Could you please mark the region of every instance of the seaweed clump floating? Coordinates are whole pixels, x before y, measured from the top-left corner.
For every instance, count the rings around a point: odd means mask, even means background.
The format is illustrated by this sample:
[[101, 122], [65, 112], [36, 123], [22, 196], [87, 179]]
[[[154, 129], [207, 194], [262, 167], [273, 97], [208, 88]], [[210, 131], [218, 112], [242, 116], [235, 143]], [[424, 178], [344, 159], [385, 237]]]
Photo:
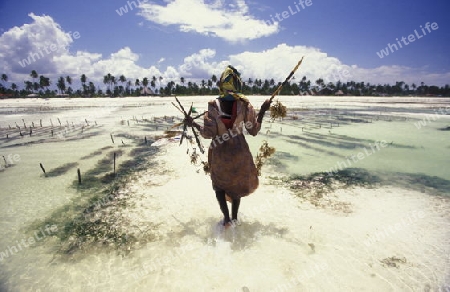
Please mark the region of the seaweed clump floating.
[[275, 153], [275, 148], [269, 146], [267, 141], [263, 141], [263, 144], [260, 146], [258, 154], [257, 153], [255, 164], [258, 172], [258, 176], [262, 175], [261, 174], [261, 169], [266, 160]]

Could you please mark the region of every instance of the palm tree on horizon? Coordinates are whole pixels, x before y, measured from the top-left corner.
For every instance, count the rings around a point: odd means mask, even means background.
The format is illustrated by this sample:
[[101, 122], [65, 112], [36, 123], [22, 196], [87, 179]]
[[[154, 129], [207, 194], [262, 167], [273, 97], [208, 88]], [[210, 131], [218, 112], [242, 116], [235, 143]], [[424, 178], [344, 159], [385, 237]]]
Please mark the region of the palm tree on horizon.
[[39, 76], [36, 70], [32, 70], [30, 74], [30, 76], [33, 80], [32, 89], [33, 91], [33, 88], [38, 88], [39, 86], [36, 81], [36, 80]]
[[85, 74], [83, 74], [80, 76], [80, 80], [82, 85], [82, 93], [85, 94], [86, 92], [86, 86], [87, 78]]
[[25, 90], [29, 93], [31, 92], [32, 94], [33, 90], [33, 82], [31, 81], [26, 80], [28, 81], [24, 81], [25, 86]]
[[11, 90], [13, 90], [16, 94], [17, 86], [15, 83], [12, 83], [11, 86]]
[[161, 76], [159, 77], [160, 91], [163, 91], [161, 90], [162, 88], [162, 83], [163, 77]]
[[121, 84], [122, 88], [124, 88], [123, 84], [127, 81], [125, 76], [124, 75], [120, 75], [119, 80], [119, 81], [122, 85]]
[[145, 77], [144, 79], [143, 77], [142, 84], [144, 88], [144, 92], [146, 96], [147, 94], [147, 87], [149, 83], [149, 81], [147, 77]]
[[[6, 74], [2, 74], [1, 76], [1, 80], [5, 82], [5, 86], [8, 80], [8, 76]], [[5, 87], [6, 89], [6, 86]]]
[[126, 94], [130, 94], [131, 96], [131, 91], [132, 81], [130, 80], [129, 79], [126, 83]]
[[93, 82], [89, 82], [89, 87], [88, 85], [90, 95], [94, 95], [95, 93], [95, 84]]
[[152, 76], [151, 85], [154, 89], [155, 91], [156, 89], [156, 84], [157, 78], [154, 76]]
[[42, 75], [40, 75], [40, 77], [39, 84], [42, 89], [46, 89], [47, 92], [48, 90], [48, 88], [51, 84], [50, 78], [48, 78]]
[[138, 89], [139, 91], [140, 85], [140, 80], [138, 79], [136, 79], [135, 82], [134, 86], [135, 84], [135, 93]]
[[71, 87], [72, 83], [72, 79], [68, 74], [66, 77], [66, 81], [69, 85], [68, 89], [68, 93], [70, 94], [72, 93], [72, 89]]
[[57, 85], [58, 89], [60, 90], [61, 94], [65, 94], [64, 93], [66, 89], [65, 79], [62, 75], [58, 80]]
[[111, 88], [111, 84], [114, 83], [115, 85], [115, 77], [109, 73], [108, 74], [104, 76], [103, 81], [104, 84], [107, 85], [107, 91], [109, 91], [110, 96], [112, 93]]

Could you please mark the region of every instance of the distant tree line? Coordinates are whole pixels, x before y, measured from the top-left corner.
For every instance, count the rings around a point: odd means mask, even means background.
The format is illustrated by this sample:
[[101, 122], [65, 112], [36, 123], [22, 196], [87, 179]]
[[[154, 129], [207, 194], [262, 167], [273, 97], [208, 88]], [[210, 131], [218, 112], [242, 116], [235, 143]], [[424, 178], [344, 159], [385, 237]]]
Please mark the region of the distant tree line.
[[[80, 88], [72, 88], [73, 78], [69, 76], [61, 76], [55, 81], [56, 89], [50, 89], [52, 82], [49, 78], [39, 74], [33, 69], [30, 74], [31, 80], [24, 81], [24, 88], [19, 90], [17, 84], [13, 83], [7, 88], [8, 77], [5, 73], [1, 75], [0, 95], [10, 97], [25, 97], [31, 94], [46, 97], [68, 96], [77, 97], [105, 97], [160, 95], [158, 96], [176, 95], [180, 96], [199, 95], [219, 95], [219, 90], [217, 84], [218, 78], [214, 74], [210, 79], [202, 80], [198, 84], [181, 77], [178, 83], [170, 81], [163, 86], [163, 76], [131, 80], [122, 75], [116, 77], [109, 73], [103, 77], [103, 83], [106, 87], [105, 91], [88, 79], [84, 73], [80, 77]], [[283, 87], [280, 95], [322, 95], [326, 96], [335, 95], [368, 96], [435, 96], [450, 97], [450, 86], [429, 86], [421, 82], [420, 86], [414, 83], [410, 85], [402, 81], [395, 82], [395, 85], [387, 84], [375, 84], [351, 81], [345, 82], [327, 82], [321, 78], [312, 82], [305, 76], [299, 81], [294, 79]], [[281, 83], [273, 79], [267, 80], [249, 78], [244, 83], [242, 93], [249, 95], [271, 95]]]

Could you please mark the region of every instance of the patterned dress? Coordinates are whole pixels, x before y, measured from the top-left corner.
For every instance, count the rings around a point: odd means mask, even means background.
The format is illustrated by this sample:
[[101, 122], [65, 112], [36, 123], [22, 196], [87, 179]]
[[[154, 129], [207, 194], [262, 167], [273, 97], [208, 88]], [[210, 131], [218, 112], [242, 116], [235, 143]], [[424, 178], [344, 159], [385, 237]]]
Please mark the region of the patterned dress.
[[214, 190], [224, 190], [227, 195], [234, 200], [249, 195], [257, 189], [259, 183], [257, 171], [248, 145], [244, 135], [244, 129], [253, 136], [257, 135], [261, 128], [261, 124], [257, 122], [257, 115], [252, 105], [244, 100], [236, 100], [235, 112], [231, 124], [223, 121], [223, 114], [220, 108], [220, 103], [215, 101], [208, 102], [208, 111], [204, 118], [204, 126], [201, 132], [202, 136], [207, 139], [212, 139], [211, 144], [208, 150], [208, 159], [212, 183]]

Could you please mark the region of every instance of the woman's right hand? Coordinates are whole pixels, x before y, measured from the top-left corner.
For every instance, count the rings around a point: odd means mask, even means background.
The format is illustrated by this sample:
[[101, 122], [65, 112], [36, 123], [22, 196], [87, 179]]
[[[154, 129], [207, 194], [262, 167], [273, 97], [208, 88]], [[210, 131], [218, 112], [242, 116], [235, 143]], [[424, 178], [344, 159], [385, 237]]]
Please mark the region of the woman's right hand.
[[260, 112], [266, 113], [265, 112], [270, 109], [271, 101], [268, 99], [266, 99], [264, 103], [261, 105]]

